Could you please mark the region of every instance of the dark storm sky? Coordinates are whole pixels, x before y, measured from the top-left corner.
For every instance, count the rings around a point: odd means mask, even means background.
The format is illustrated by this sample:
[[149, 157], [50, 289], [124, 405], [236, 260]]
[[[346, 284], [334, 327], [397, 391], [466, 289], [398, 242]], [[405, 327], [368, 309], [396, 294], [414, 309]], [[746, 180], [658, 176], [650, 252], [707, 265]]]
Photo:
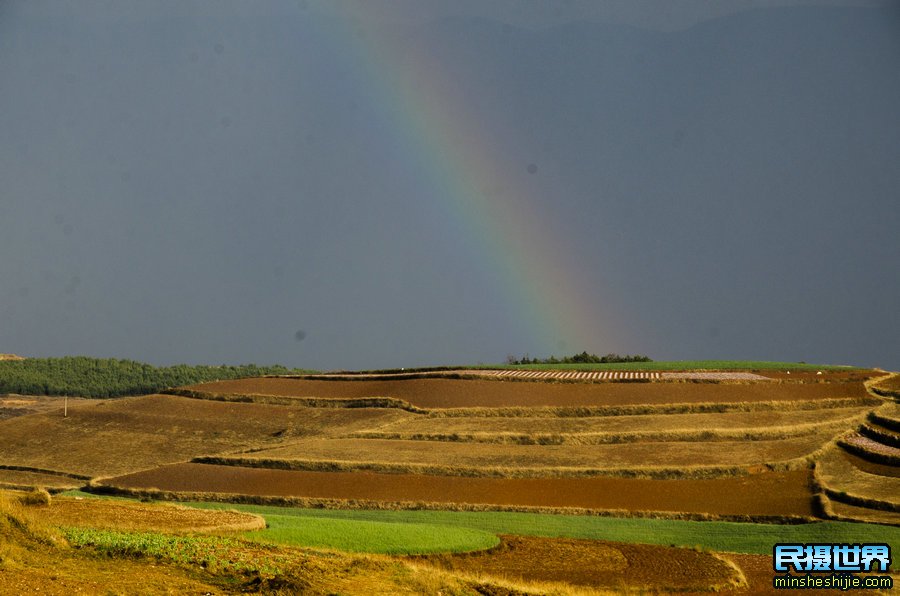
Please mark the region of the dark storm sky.
[[[0, 351], [32, 356], [86, 355], [130, 358], [156, 363], [273, 363], [326, 369], [500, 362], [509, 354], [546, 355], [568, 351], [645, 353], [656, 359], [747, 358], [900, 367], [900, 10], [892, 2], [559, 2], [405, 1], [309, 2], [2, 2], [0, 14]], [[523, 207], [543, 213], [540, 226], [560, 249], [551, 265], [578, 274], [580, 300], [616, 329], [577, 346], [565, 329], [535, 332], [540, 323], [517, 311], [518, 291], [496, 269], [503, 238], [473, 243], [468, 221], [448, 217], [448, 189], [420, 169], [458, 141], [440, 136], [418, 144], [392, 110], [388, 77], [400, 73], [407, 57], [426, 53], [433, 76], [457, 83], [466, 111], [489, 123], [477, 148], [496, 157], [496, 179], [526, 190]], [[520, 271], [538, 295], [545, 280], [538, 266]]]

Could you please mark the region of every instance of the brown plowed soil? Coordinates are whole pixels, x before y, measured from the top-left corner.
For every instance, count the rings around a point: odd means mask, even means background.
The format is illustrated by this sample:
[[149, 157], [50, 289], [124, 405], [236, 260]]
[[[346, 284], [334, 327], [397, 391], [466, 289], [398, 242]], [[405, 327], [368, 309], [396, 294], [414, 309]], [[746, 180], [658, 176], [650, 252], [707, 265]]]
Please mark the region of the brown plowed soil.
[[664, 511], [729, 515], [812, 515], [808, 472], [804, 470], [781, 473], [763, 473], [741, 477], [704, 480], [656, 480], [597, 477], [583, 478], [482, 478], [360, 472], [309, 472], [184, 463], [171, 465], [106, 480], [104, 484], [134, 489], [156, 489], [178, 492], [204, 492], [319, 499], [476, 504], [527, 507], [569, 507], [593, 509], [622, 509], [636, 511]]
[[559, 582], [573, 585], [612, 590], [620, 589], [658, 591], [709, 591], [721, 586], [741, 584], [741, 578], [736, 569], [711, 554], [688, 549], [653, 545], [631, 544], [594, 540], [516, 536], [504, 535], [500, 546], [489, 551], [458, 555], [436, 555], [419, 558], [446, 570], [536, 582]]
[[720, 403], [821, 399], [868, 396], [861, 382], [792, 384], [753, 383], [743, 384], [695, 383], [558, 383], [515, 381], [494, 381], [443, 379], [427, 379], [335, 381], [276, 378], [255, 378], [192, 385], [189, 389], [212, 393], [336, 398], [391, 397], [402, 399], [422, 408], [578, 406], [604, 406], [634, 404]]

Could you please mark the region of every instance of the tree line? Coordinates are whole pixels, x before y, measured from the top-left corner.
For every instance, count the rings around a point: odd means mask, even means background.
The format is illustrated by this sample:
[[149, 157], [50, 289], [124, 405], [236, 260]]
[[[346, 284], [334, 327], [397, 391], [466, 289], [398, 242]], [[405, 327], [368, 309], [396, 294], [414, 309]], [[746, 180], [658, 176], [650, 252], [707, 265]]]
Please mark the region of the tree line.
[[530, 358], [528, 354], [518, 359], [514, 356], [507, 357], [507, 363], [512, 365], [533, 364], [581, 364], [604, 363], [650, 362], [652, 362], [651, 358], [645, 355], [621, 355], [614, 353], [609, 353], [603, 356], [600, 356], [583, 351], [582, 353], [558, 358], [552, 355], [550, 357], [542, 359], [536, 358]]
[[160, 367], [130, 360], [93, 358], [81, 356], [55, 358], [32, 358], [16, 361], [0, 361], [0, 394], [11, 393], [29, 395], [77, 396], [99, 398], [149, 394], [173, 387], [211, 381], [266, 375], [288, 374], [304, 372], [278, 365], [272, 366], [259, 366], [252, 364], [234, 366], [180, 365]]

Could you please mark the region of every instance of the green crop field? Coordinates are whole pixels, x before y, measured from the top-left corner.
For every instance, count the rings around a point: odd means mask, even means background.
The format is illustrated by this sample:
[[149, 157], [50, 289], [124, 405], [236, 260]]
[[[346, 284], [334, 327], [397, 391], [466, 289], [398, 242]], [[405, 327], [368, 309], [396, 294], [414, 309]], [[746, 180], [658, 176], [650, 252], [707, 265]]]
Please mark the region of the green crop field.
[[[369, 544], [378, 543], [366, 526], [334, 526], [349, 530], [333, 544], [303, 542], [308, 532], [302, 528], [308, 524], [317, 527], [312, 532], [319, 541], [330, 534], [339, 535], [342, 531], [326, 529], [327, 524], [317, 525], [326, 520], [334, 522], [358, 521], [377, 522], [383, 525], [372, 530], [392, 531], [399, 525], [426, 525], [431, 533], [435, 527], [444, 527], [444, 532], [464, 528], [499, 534], [579, 538], [662, 545], [700, 546], [706, 549], [725, 552], [769, 554], [777, 542], [840, 542], [844, 543], [887, 542], [894, 550], [900, 548], [900, 528], [871, 524], [831, 522], [791, 525], [725, 522], [710, 522], [499, 512], [400, 511], [368, 510], [328, 510], [196, 502], [189, 505], [202, 508], [232, 508], [261, 515], [272, 525], [271, 529], [255, 533], [258, 539], [305, 546], [323, 546], [364, 552]], [[350, 531], [362, 532], [357, 539]], [[411, 545], [407, 552], [419, 552]], [[411, 533], [417, 539], [421, 534]], [[394, 552], [404, 551], [398, 547]]]
[[269, 527], [265, 531], [244, 533], [244, 537], [265, 542], [342, 550], [342, 551], [390, 554], [422, 554], [444, 552], [464, 552], [492, 548], [500, 542], [493, 532], [466, 526], [435, 525], [428, 523], [416, 523], [377, 521], [365, 519], [324, 517], [284, 514], [270, 511], [264, 516]]

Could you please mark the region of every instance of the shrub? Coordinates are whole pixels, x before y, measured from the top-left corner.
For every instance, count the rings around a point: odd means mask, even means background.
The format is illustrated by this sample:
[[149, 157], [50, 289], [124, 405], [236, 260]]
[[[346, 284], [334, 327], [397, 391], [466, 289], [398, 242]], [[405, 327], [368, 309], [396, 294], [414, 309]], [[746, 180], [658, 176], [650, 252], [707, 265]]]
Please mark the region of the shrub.
[[37, 487], [19, 497], [19, 501], [22, 505], [31, 506], [49, 506], [51, 502], [51, 495], [45, 488]]

